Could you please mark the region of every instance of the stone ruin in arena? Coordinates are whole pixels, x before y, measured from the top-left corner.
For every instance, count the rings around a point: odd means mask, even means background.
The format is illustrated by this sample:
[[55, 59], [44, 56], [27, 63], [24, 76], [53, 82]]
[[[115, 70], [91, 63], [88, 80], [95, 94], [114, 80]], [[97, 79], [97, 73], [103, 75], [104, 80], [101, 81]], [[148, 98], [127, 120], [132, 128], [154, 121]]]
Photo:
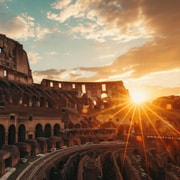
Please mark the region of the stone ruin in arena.
[[[129, 125], [125, 124], [119, 128], [120, 118], [124, 107], [129, 101], [129, 93], [122, 81], [98, 82], [72, 82], [48, 79], [43, 79], [40, 84], [34, 83], [32, 73], [30, 68], [27, 54], [20, 43], [0, 33], [0, 176], [4, 174], [7, 167], [14, 167], [20, 160], [20, 158], [27, 157], [59, 148], [65, 145], [70, 146], [91, 143], [97, 143], [117, 140], [127, 134]], [[146, 149], [151, 160], [149, 169], [152, 174], [158, 175], [158, 168], [163, 171], [166, 163], [167, 164], [169, 158], [166, 151], [160, 145], [158, 154], [153, 147]], [[131, 152], [126, 160], [126, 176], [133, 179], [133, 174], [128, 174], [129, 168], [140, 180], [136, 167], [138, 163], [139, 154], [135, 153], [135, 158]], [[108, 151], [109, 155], [106, 157], [104, 152], [104, 164], [113, 160], [113, 165], [117, 167], [120, 162], [116, 157], [120, 157], [118, 152]], [[95, 160], [90, 156], [85, 159], [81, 158], [80, 164], [85, 164], [86, 176], [92, 169], [91, 165], [95, 164], [99, 157]], [[169, 146], [170, 150], [174, 155], [175, 160], [180, 166], [180, 155], [176, 146]], [[70, 170], [67, 165], [63, 173], [74, 176], [73, 174], [69, 174]], [[135, 138], [131, 136], [129, 138], [130, 142], [136, 143]], [[166, 172], [170, 178], [175, 176], [170, 172]], [[154, 163], [158, 157], [159, 161], [155, 163], [157, 168], [154, 168]], [[147, 126], [146, 132], [153, 132]], [[114, 119], [110, 118], [109, 114], [114, 114]], [[101, 172], [95, 168], [98, 176]], [[75, 162], [70, 160], [69, 163], [77, 163], [75, 158]], [[157, 144], [156, 139], [154, 144], [159, 145], [159, 138]], [[45, 174], [43, 170], [39, 175]], [[115, 172], [119, 175], [119, 170]], [[174, 168], [175, 165], [170, 164]], [[52, 163], [46, 165], [52, 165]]]

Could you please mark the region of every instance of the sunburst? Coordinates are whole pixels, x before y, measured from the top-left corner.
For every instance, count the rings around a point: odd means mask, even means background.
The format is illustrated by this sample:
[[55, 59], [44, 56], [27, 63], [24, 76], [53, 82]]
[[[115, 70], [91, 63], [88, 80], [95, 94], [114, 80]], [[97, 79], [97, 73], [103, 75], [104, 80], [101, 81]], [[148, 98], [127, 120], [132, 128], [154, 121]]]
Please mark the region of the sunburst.
[[[134, 134], [136, 138], [136, 140], [143, 149], [146, 170], [147, 170], [148, 173], [149, 162], [147, 154], [148, 150], [147, 148], [148, 146], [146, 139], [148, 135], [148, 132], [147, 130], [151, 129], [150, 133], [154, 133], [151, 135], [155, 135], [159, 137], [162, 135], [160, 130], [156, 127], [155, 122], [157, 119], [161, 121], [161, 123], [169, 129], [167, 133], [167, 136], [169, 131], [173, 132], [176, 135], [180, 135], [180, 132], [162, 116], [157, 112], [159, 112], [158, 108], [153, 105], [150, 103], [143, 103], [148, 100], [148, 96], [147, 92], [140, 90], [139, 91], [135, 91], [130, 94], [131, 98], [131, 101], [116, 106], [116, 112], [112, 113], [111, 116], [112, 119], [120, 114], [123, 114], [118, 124], [118, 128], [125, 123], [129, 122], [129, 126], [125, 142], [126, 140], [123, 154], [122, 165], [122, 171], [123, 171], [127, 154], [131, 135], [133, 132], [135, 122], [136, 123], [138, 123], [139, 127], [139, 132]], [[165, 140], [161, 138], [160, 140], [166, 151], [173, 162], [175, 162], [174, 159], [172, 152], [169, 150], [168, 145]], [[107, 109], [103, 111], [105, 113]], [[126, 121], [131, 117], [130, 120]], [[147, 124], [148, 126], [149, 129], [147, 129]]]
[[135, 90], [131, 92], [130, 95], [132, 103], [137, 104], [138, 104], [138, 105], [143, 103], [148, 100], [148, 95], [145, 91], [141, 90]]

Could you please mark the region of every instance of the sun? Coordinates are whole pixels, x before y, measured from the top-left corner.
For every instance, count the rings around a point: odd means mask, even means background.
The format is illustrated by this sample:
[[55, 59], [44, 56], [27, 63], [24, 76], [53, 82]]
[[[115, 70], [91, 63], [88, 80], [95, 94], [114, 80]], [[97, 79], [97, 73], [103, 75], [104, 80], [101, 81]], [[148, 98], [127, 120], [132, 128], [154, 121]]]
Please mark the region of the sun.
[[133, 91], [132, 91], [130, 95], [131, 99], [134, 104], [141, 104], [147, 101], [148, 99], [147, 93], [145, 91], [141, 90], [135, 90]]

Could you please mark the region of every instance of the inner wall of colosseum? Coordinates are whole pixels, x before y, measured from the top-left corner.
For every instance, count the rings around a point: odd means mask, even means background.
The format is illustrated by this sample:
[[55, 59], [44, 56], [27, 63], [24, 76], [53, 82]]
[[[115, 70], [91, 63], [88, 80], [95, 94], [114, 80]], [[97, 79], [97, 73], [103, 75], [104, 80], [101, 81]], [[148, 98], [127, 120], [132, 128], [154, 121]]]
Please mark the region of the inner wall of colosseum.
[[[8, 179], [35, 179], [44, 180], [48, 179], [79, 180], [94, 180], [92, 179], [106, 180], [163, 179], [170, 179], [175, 180], [180, 178], [180, 158], [179, 149], [180, 145], [178, 129], [180, 129], [177, 99], [169, 98], [156, 100], [154, 104], [148, 105], [151, 111], [147, 112], [141, 111], [141, 118], [131, 103], [128, 90], [124, 86], [123, 81], [95, 82], [71, 82], [48, 79], [43, 79], [40, 84], [34, 83], [26, 52], [20, 43], [1, 34], [0, 35], [0, 177], [6, 176], [9, 169], [15, 168], [15, 172]], [[170, 111], [165, 108], [169, 104], [175, 108]], [[21, 166], [29, 166], [28, 171], [24, 168], [19, 170]], [[17, 172], [22, 170], [22, 174]]]

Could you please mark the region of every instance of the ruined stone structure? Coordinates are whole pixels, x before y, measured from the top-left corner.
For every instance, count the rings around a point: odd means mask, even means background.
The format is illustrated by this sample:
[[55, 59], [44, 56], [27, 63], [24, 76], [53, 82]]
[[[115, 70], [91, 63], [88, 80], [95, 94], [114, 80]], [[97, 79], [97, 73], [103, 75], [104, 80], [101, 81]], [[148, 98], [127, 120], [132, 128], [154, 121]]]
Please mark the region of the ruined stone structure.
[[0, 33], [0, 77], [17, 82], [23, 83], [26, 84], [32, 84], [33, 80], [26, 52], [23, 50], [23, 46], [17, 42], [13, 40], [8, 38], [4, 35], [1, 35]]
[[[110, 180], [108, 179], [117, 180], [146, 180], [167, 179], [178, 180], [180, 176], [180, 167], [174, 164], [173, 159], [170, 158], [169, 153], [165, 149], [160, 141], [156, 141], [156, 143], [148, 142], [146, 149], [145, 151], [141, 144], [139, 144], [130, 142], [127, 149], [124, 148], [124, 144], [120, 140], [119, 144], [114, 142], [104, 142], [97, 144], [88, 144], [71, 148], [67, 148], [63, 150], [56, 151], [56, 152], [41, 159], [37, 164], [33, 165], [27, 170], [26, 170], [19, 176], [17, 180], [50, 180], [55, 179], [64, 180], [68, 180], [72, 179], [77, 180], [92, 180], [96, 179], [101, 180]], [[44, 165], [44, 160], [46, 162]], [[36, 169], [34, 172], [34, 168]]]
[[[172, 134], [176, 139], [169, 139], [167, 144], [172, 157], [169, 156], [164, 148], [157, 149], [162, 146], [159, 138], [152, 144], [151, 139], [146, 139], [146, 143], [149, 145], [146, 149], [142, 149], [142, 145], [138, 144], [139, 151], [133, 154], [132, 151], [136, 145], [135, 135], [132, 137], [127, 136], [129, 125], [128, 123], [119, 127], [120, 119], [107, 119], [102, 123], [97, 117], [100, 113], [106, 117], [108, 113], [114, 116], [118, 114], [117, 112], [123, 112], [123, 108], [129, 101], [129, 96], [128, 91], [124, 86], [122, 81], [104, 82], [70, 82], [45, 79], [39, 84], [34, 83], [26, 52], [21, 44], [9, 38], [4, 35], [0, 35], [0, 177], [5, 173], [7, 168], [13, 167], [20, 161], [24, 161], [24, 157], [36, 156], [40, 153], [47, 153], [47, 151], [55, 151], [66, 146], [72, 146], [76, 145], [77, 150], [73, 148], [58, 154], [54, 153], [44, 157], [45, 163], [41, 164], [43, 167], [39, 169], [38, 173], [30, 174], [30, 170], [21, 178], [38, 179], [53, 179], [60, 178], [66, 180], [76, 176], [80, 179], [96, 178], [101, 179], [134, 179], [135, 175], [138, 179], [149, 178], [156, 178], [158, 175], [158, 170], [166, 171], [169, 178], [175, 177], [173, 173], [176, 167], [176, 177], [179, 177], [177, 168], [180, 164], [179, 143], [176, 134]], [[121, 150], [109, 148], [110, 149], [98, 148], [100, 146], [88, 146], [93, 143], [100, 144], [103, 142], [119, 140], [128, 140], [132, 143], [131, 150], [127, 149], [127, 158], [123, 160], [125, 149], [125, 145], [123, 141]], [[144, 135], [148, 132], [152, 135], [152, 139], [156, 139], [154, 136], [154, 130], [150, 128], [144, 129]], [[149, 160], [149, 168], [145, 167], [142, 160]], [[87, 144], [84, 150], [80, 145]], [[167, 171], [167, 166], [170, 166], [171, 171]], [[142, 155], [145, 150], [147, 151], [147, 155]], [[140, 131], [135, 131], [139, 136]], [[128, 110], [123, 113], [127, 114]], [[178, 125], [178, 121], [174, 124]], [[161, 152], [159, 156], [157, 152]], [[155, 162], [159, 158], [158, 163]], [[131, 169], [131, 173], [127, 172]], [[165, 178], [162, 174], [161, 178]], [[155, 145], [158, 141], [158, 146]], [[40, 167], [37, 162], [37, 167]], [[124, 168], [122, 171], [122, 164]]]
[[94, 109], [103, 109], [105, 106], [124, 102], [128, 97], [128, 92], [121, 81], [113, 82], [70, 82], [58, 81], [43, 79], [41, 84], [34, 84], [26, 52], [24, 50], [22, 45], [15, 41], [6, 37], [5, 35], [0, 35], [0, 108], [0, 131], [2, 135], [1, 137], [0, 144], [13, 144], [17, 142], [42, 136], [49, 137], [58, 133], [59, 129], [64, 127], [64, 123], [68, 126], [68, 120], [79, 120], [81, 113], [83, 109], [90, 111]]
[[171, 110], [172, 109], [176, 110], [180, 110], [180, 96], [176, 95], [178, 96], [173, 95], [172, 96], [168, 96], [160, 97], [154, 100], [153, 103], [158, 106], [162, 107], [162, 108]]
[[[91, 112], [95, 112], [119, 103], [122, 103], [128, 99], [128, 92], [125, 88], [122, 81], [112, 82], [71, 82], [57, 81], [45, 79], [42, 80], [41, 84], [33, 83], [33, 79], [28, 60], [27, 54], [20, 43], [1, 34], [0, 37], [0, 148], [4, 145], [13, 145], [17, 143], [24, 142], [32, 145], [33, 144], [32, 140], [41, 137], [50, 138], [53, 136], [60, 136], [60, 131], [66, 128], [87, 128], [97, 124], [97, 120], [94, 118], [88, 118], [91, 114]], [[40, 152], [36, 147], [33, 152]], [[84, 120], [81, 115], [86, 115]], [[33, 146], [37, 146], [35, 142]], [[90, 119], [87, 122], [86, 119]], [[48, 144], [53, 144], [53, 142]]]

